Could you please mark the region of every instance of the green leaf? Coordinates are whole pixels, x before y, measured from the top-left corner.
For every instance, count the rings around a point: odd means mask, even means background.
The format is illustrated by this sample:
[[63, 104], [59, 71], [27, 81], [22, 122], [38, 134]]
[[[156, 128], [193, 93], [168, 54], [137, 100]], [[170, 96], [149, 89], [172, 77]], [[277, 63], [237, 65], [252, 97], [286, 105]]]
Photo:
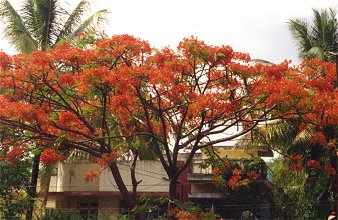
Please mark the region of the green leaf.
[[41, 153], [43, 150], [43, 148], [38, 148], [33, 150], [30, 152], [34, 155], [37, 155]]

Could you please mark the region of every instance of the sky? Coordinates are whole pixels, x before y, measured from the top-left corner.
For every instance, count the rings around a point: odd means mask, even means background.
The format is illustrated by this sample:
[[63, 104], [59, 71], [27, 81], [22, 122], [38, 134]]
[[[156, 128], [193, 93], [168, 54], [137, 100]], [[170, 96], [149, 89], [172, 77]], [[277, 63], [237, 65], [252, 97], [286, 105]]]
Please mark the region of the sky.
[[[322, 9], [330, 7], [337, 8], [337, 0], [286, 0], [282, 1], [272, 0], [195, 0], [94, 0], [94, 4], [93, 10], [106, 8], [112, 10], [109, 16], [110, 20], [110, 24], [106, 26], [105, 31], [109, 36], [116, 34], [129, 34], [147, 41], [155, 47], [160, 48], [167, 46], [175, 48], [184, 37], [194, 36], [210, 45], [228, 45], [241, 52], [248, 52], [253, 59], [264, 59], [276, 63], [284, 61], [285, 59], [290, 60], [295, 64], [299, 63], [296, 44], [292, 37], [288, 28], [287, 23], [291, 18], [302, 17], [310, 19], [312, 16], [312, 8]], [[15, 53], [9, 46], [5, 39], [0, 38], [0, 49], [11, 54]], [[10, 0], [14, 7], [19, 8], [20, 0]], [[71, 5], [75, 4], [79, 1], [71, 0], [67, 0]], [[61, 5], [65, 2], [61, 0]], [[2, 28], [0, 25], [0, 33]]]

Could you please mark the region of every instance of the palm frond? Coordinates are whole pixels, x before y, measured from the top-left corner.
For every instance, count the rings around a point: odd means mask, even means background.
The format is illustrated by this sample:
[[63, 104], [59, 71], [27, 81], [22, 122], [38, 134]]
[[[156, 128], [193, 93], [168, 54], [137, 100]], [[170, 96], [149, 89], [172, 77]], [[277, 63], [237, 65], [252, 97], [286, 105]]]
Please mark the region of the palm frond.
[[100, 25], [104, 23], [107, 23], [107, 15], [109, 12], [109, 10], [105, 9], [98, 11], [97, 12], [93, 14], [88, 18], [74, 31], [70, 37], [72, 39], [76, 37], [79, 33], [84, 31], [88, 29], [93, 27], [97, 27], [100, 28]]
[[246, 134], [243, 139], [239, 141], [236, 145], [243, 146], [247, 149], [258, 149], [263, 147], [267, 147], [272, 149], [277, 150], [282, 153], [286, 153], [286, 151], [289, 147], [293, 145], [293, 139], [297, 136], [298, 132], [298, 122], [289, 120], [291, 121], [286, 122], [284, 121], [277, 120], [269, 124], [269, 123], [264, 126], [259, 126], [251, 133]]
[[299, 53], [299, 57], [303, 59], [306, 58], [306, 52], [313, 47], [312, 40], [312, 38], [308, 31], [309, 27], [308, 28], [308, 24], [305, 20], [299, 19], [292, 19], [288, 22], [289, 30], [290, 30], [292, 35], [296, 40], [298, 45]]
[[254, 63], [255, 64], [261, 64], [272, 65], [273, 63], [267, 60], [261, 59], [251, 59], [250, 61]]
[[318, 11], [320, 10], [313, 9], [314, 16], [313, 23], [311, 31], [313, 32], [314, 42], [314, 46], [319, 48], [321, 49], [323, 54], [321, 58], [326, 61], [330, 61], [328, 60], [334, 61], [334, 58], [331, 53], [334, 52], [335, 48], [335, 43], [337, 42], [338, 38], [338, 27], [336, 18], [336, 10], [331, 8], [323, 10]]
[[308, 145], [309, 141], [314, 134], [316, 133], [314, 129], [312, 129], [308, 128], [308, 129], [303, 130], [298, 133], [297, 134], [295, 138], [293, 140], [293, 144], [298, 145]]
[[323, 49], [320, 47], [316, 46], [314, 47], [313, 47], [305, 53], [308, 59], [309, 58], [319, 58], [323, 60], [325, 60], [325, 58], [326, 54], [325, 54]]
[[39, 45], [39, 49], [43, 49], [44, 50], [50, 46], [56, 39], [60, 32], [60, 27], [63, 21], [62, 17], [63, 18], [66, 13], [59, 5], [57, 0], [26, 0], [20, 12], [21, 12], [22, 18], [25, 23], [33, 38], [37, 41]]
[[4, 37], [8, 39], [11, 44], [17, 50], [21, 52], [30, 53], [37, 49], [38, 43], [32, 36], [30, 32], [27, 28], [25, 24], [26, 24], [22, 19], [18, 13], [13, 7], [8, 0], [2, 0], [0, 3], [0, 17], [3, 21], [4, 25]]
[[322, 41], [325, 39], [325, 35], [327, 26], [327, 14], [325, 10], [321, 11], [317, 10], [318, 9], [313, 9], [314, 19], [313, 18], [313, 23], [311, 27], [311, 31], [313, 32], [313, 36], [315, 37], [315, 41], [317, 45], [322, 45], [326, 43]]
[[60, 18], [64, 15], [64, 11], [59, 5], [57, 1], [58, 0], [42, 0], [44, 3], [38, 6], [41, 12], [43, 23], [41, 39], [41, 46], [43, 47], [47, 47], [52, 45], [56, 41], [61, 29], [60, 27], [62, 23], [60, 23]]
[[20, 15], [23, 20], [24, 21], [27, 28], [30, 32], [33, 38], [39, 41], [41, 36], [42, 32], [43, 21], [40, 14], [40, 10], [37, 10], [38, 1], [34, 0], [30, 1], [25, 1], [21, 9], [20, 10]]
[[71, 14], [67, 14], [69, 15], [60, 32], [59, 36], [56, 41], [57, 42], [61, 39], [66, 38], [64, 37], [69, 37], [73, 32], [82, 22], [82, 18], [83, 14], [90, 10], [90, 5], [89, 1], [83, 0], [75, 7]]
[[305, 59], [317, 57], [322, 59], [325, 61], [330, 61], [335, 62], [335, 58], [332, 54], [335, 50], [335, 44], [338, 39], [338, 26], [336, 18], [337, 10], [330, 8], [322, 10], [313, 9], [313, 18], [310, 25], [305, 21], [301, 19], [293, 19], [288, 22], [290, 30], [292, 34], [298, 45], [299, 55], [300, 59]]

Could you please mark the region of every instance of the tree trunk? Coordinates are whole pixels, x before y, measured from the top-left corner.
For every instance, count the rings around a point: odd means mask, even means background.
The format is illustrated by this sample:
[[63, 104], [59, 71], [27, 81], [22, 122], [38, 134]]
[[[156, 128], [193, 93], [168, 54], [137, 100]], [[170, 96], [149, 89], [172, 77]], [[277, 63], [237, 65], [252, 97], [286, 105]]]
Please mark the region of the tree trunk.
[[33, 213], [34, 207], [35, 202], [37, 193], [36, 190], [38, 178], [39, 170], [40, 157], [41, 153], [37, 154], [34, 157], [32, 168], [31, 181], [29, 189], [27, 193], [30, 198], [31, 202], [30, 206], [27, 210], [26, 216], [26, 220], [32, 220]]
[[170, 178], [169, 189], [169, 198], [172, 199], [176, 199], [177, 197], [176, 191], [177, 185], [177, 179], [175, 178], [171, 179]]
[[48, 199], [49, 189], [51, 178], [52, 172], [54, 167], [52, 164], [51, 166], [47, 166], [40, 174], [40, 190], [39, 195], [43, 198], [42, 201], [40, 208], [42, 214], [42, 212], [46, 207], [47, 201]]
[[132, 192], [129, 192], [123, 180], [116, 162], [112, 162], [109, 167], [113, 176], [117, 186], [121, 194], [123, 199], [130, 210], [134, 208], [137, 204], [136, 197]]
[[[113, 176], [117, 186], [121, 194], [124, 201], [128, 207], [129, 210], [131, 210], [135, 209], [137, 205], [136, 190], [136, 186], [133, 186], [133, 191], [136, 191], [134, 192], [129, 192], [123, 180], [116, 162], [112, 162], [109, 167]], [[136, 220], [144, 220], [145, 218], [145, 216], [143, 214], [139, 213], [137, 213], [135, 217]]]
[[177, 199], [176, 189], [177, 187], [177, 178], [170, 178], [169, 189], [169, 196], [168, 205], [167, 210], [168, 208], [167, 213], [169, 218], [167, 219], [172, 220], [176, 219], [172, 216], [170, 216], [171, 210], [175, 208], [176, 205], [173, 202], [172, 204], [173, 199]]

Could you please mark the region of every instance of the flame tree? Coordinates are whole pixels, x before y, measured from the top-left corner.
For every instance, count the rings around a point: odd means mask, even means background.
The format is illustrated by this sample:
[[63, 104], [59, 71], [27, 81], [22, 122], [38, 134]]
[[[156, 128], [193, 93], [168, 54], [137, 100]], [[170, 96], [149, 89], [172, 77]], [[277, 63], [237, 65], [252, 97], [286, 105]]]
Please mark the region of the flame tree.
[[[132, 149], [135, 155], [134, 165], [138, 154], [133, 142], [138, 138], [143, 138], [161, 162], [170, 182], [169, 187], [170, 197], [175, 197], [177, 181], [180, 174], [188, 167], [197, 151], [207, 147], [235, 139], [249, 132], [259, 124], [273, 119], [300, 117], [307, 123], [333, 123], [337, 121], [337, 91], [325, 83], [324, 76], [331, 79], [332, 70], [322, 69], [327, 73], [319, 76], [311, 84], [307, 79], [311, 71], [302, 71], [303, 67], [291, 67], [288, 61], [275, 65], [250, 64], [250, 57], [246, 54], [235, 52], [228, 46], [211, 46], [193, 37], [184, 39], [175, 50], [165, 48], [158, 50], [150, 47], [149, 43], [129, 35], [118, 35], [111, 38], [92, 41], [85, 36], [80, 36], [77, 44], [63, 43], [45, 52], [35, 51], [30, 55], [20, 54], [12, 56], [1, 53], [1, 71], [0, 122], [4, 125], [16, 130], [16, 134], [21, 134], [20, 141], [6, 141], [6, 145], [11, 149], [24, 146], [32, 150], [37, 143], [49, 151], [63, 149], [77, 149], [88, 153], [97, 158], [99, 164], [110, 169], [123, 198], [130, 209], [135, 207], [138, 181], [135, 175], [135, 167], [131, 165], [132, 191], [128, 190], [119, 171], [117, 163], [121, 152]], [[188, 156], [179, 163], [178, 155], [181, 150], [188, 150]], [[86, 175], [88, 180], [99, 174], [92, 171]], [[239, 126], [238, 132], [228, 132], [235, 126]]]

